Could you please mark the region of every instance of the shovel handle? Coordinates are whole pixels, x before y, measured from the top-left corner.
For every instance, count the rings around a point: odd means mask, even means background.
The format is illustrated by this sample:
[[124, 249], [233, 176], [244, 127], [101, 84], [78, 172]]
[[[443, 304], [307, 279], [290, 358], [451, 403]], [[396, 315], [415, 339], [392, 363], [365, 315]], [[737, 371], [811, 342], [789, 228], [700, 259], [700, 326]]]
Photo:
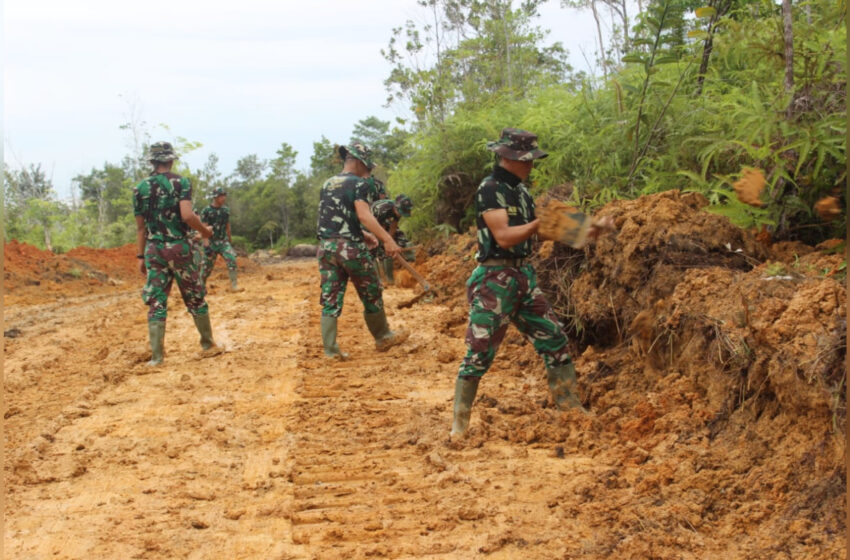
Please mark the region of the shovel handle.
[[424, 291], [426, 292], [430, 291], [430, 287], [426, 279], [402, 257], [398, 257], [394, 260], [402, 265], [423, 287]]

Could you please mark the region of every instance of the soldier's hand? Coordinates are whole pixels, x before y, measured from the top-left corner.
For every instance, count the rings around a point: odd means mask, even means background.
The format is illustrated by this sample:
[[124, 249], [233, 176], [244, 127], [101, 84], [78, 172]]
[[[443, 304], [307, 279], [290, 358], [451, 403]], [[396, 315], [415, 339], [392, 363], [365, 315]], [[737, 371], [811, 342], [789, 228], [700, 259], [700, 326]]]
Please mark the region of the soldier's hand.
[[596, 239], [603, 233], [608, 233], [616, 231], [613, 216], [604, 216], [599, 218], [593, 218], [588, 233], [588, 238], [592, 239]]
[[147, 272], [145, 263], [145, 259], [137, 259], [139, 262], [139, 268], [140, 272], [145, 276]]
[[395, 258], [400, 254], [402, 250], [396, 242], [391, 240], [389, 243], [384, 243], [384, 250], [388, 256]]
[[204, 226], [204, 228], [200, 231], [201, 235], [204, 239], [208, 239], [212, 237], [213, 233], [212, 229], [208, 227]]
[[378, 239], [374, 235], [369, 232], [364, 232], [364, 239], [366, 246], [370, 249], [374, 249], [378, 247], [379, 243]]

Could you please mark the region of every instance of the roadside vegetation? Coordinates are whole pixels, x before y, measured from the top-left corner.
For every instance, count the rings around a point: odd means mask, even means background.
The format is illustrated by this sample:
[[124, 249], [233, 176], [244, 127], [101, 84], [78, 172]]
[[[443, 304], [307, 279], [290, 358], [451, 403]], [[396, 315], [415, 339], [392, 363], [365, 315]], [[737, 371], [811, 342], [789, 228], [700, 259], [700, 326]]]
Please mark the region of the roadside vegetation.
[[[728, 216], [737, 226], [760, 229], [770, 240], [800, 240], [810, 244], [842, 235], [846, 221], [842, 186], [845, 180], [846, 33], [843, 25], [846, 3], [821, 0], [797, 3], [738, 0], [655, 0], [633, 4], [611, 0], [561, 0], [563, 10], [591, 10], [600, 24], [593, 75], [575, 71], [567, 62], [567, 53], [538, 15], [541, 1], [420, 0], [421, 23], [400, 22], [382, 53], [392, 68], [386, 80], [387, 102], [407, 109], [408, 118], [392, 123], [370, 116], [357, 121], [350, 136], [371, 144], [381, 165], [376, 173], [392, 194], [404, 192], [415, 200], [416, 210], [403, 226], [421, 240], [472, 226], [473, 191], [493, 163], [483, 145], [507, 125], [534, 130], [550, 156], [537, 166], [532, 176], [534, 194], [549, 192], [590, 210], [616, 199], [629, 199], [672, 189], [698, 192], [709, 198], [711, 211]], [[72, 201], [60, 201], [40, 162], [6, 169], [4, 236], [62, 253], [76, 246], [115, 247], [134, 240], [131, 187], [146, 174], [143, 150], [152, 135], [142, 122], [121, 124], [134, 139], [133, 148], [121, 162], [109, 162], [74, 179]], [[314, 237], [318, 191], [325, 178], [339, 170], [332, 143], [349, 139], [316, 139], [308, 170], [295, 169], [296, 151], [283, 139], [276, 154], [247, 154], [230, 173], [221, 170], [215, 153], [198, 170], [182, 166], [177, 171], [193, 180], [197, 205], [205, 204], [213, 188], [227, 188], [235, 242], [244, 250], [287, 247]], [[735, 198], [732, 186], [746, 168], [760, 168], [768, 181], [761, 208], [744, 205]], [[828, 222], [814, 211], [816, 203], [832, 195], [840, 211]], [[177, 148], [183, 155], [201, 146], [199, 142], [176, 137]]]

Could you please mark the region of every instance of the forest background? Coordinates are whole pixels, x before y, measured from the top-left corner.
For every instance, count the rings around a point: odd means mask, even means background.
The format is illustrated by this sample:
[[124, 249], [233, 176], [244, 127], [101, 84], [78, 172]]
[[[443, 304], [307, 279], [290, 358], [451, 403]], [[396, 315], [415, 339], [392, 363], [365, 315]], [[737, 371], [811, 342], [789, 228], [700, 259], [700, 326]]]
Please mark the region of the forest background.
[[[505, 125], [533, 130], [550, 156], [536, 165], [531, 178], [533, 194], [548, 192], [590, 211], [616, 198], [630, 198], [671, 189], [700, 192], [708, 198], [710, 211], [724, 214], [741, 227], [758, 228], [774, 239], [795, 239], [810, 243], [844, 235], [847, 211], [826, 222], [812, 208], [826, 196], [843, 197], [846, 163], [846, 1], [650, 0], [560, 0], [563, 9], [592, 11], [597, 25], [598, 44], [592, 73], [577, 72], [567, 64], [567, 53], [561, 43], [551, 43], [538, 11], [544, 0], [418, 0], [429, 23], [400, 22], [382, 54], [392, 68], [385, 81], [388, 103], [408, 108], [407, 117], [391, 122], [368, 116], [355, 124], [350, 137], [370, 144], [379, 165], [375, 175], [386, 182], [392, 196], [403, 192], [414, 200], [415, 211], [401, 226], [416, 240], [463, 230], [474, 224], [472, 209], [475, 188], [492, 167], [493, 157], [484, 147]], [[133, 242], [132, 187], [150, 172], [144, 153], [153, 133], [143, 121], [121, 123], [133, 146], [124, 158], [75, 177], [71, 201], [60, 201], [40, 162], [4, 168], [4, 238], [16, 239], [61, 253], [77, 246], [111, 247]], [[279, 249], [314, 239], [319, 189], [341, 166], [331, 139], [315, 139], [309, 169], [296, 169], [296, 152], [284, 138], [274, 155], [245, 154], [229, 174], [221, 170], [215, 153], [198, 169], [181, 162], [175, 170], [191, 179], [196, 209], [202, 209], [217, 186], [227, 189], [235, 244], [244, 251], [265, 248]], [[736, 199], [732, 185], [748, 167], [762, 169], [768, 182], [761, 207], [746, 206]], [[200, 147], [200, 142], [175, 135], [178, 153], [185, 155]]]

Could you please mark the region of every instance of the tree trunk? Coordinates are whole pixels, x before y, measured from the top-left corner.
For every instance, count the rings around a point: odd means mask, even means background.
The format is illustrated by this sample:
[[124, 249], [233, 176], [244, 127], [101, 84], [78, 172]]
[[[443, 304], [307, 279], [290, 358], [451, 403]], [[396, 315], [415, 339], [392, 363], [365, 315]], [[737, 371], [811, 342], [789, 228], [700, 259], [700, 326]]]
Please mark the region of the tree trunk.
[[711, 18], [707, 30], [708, 36], [704, 42], [702, 58], [698, 74], [696, 95], [700, 96], [703, 90], [704, 81], [713, 47], [713, 37], [716, 31], [717, 22], [728, 12], [731, 7], [732, 0], [710, 1], [708, 5], [715, 8], [715, 13]]
[[789, 103], [786, 112], [786, 116], [789, 120], [793, 114], [794, 75], [793, 72], [793, 36], [791, 0], [783, 0], [782, 5], [784, 41], [785, 74], [784, 83], [785, 92], [789, 97]]
[[53, 251], [51, 239], [50, 226], [49, 222], [42, 225], [43, 226], [45, 246], [47, 250], [51, 252]]
[[623, 0], [622, 5], [623, 34], [623, 52], [626, 53], [628, 52], [630, 47], [629, 34], [629, 21], [628, 17], [627, 4], [626, 0]]
[[599, 43], [600, 60], [602, 64], [603, 74], [607, 80], [607, 63], [605, 57], [603, 38], [599, 16], [596, 5], [596, 0], [591, 0], [590, 4], [594, 18], [596, 23]]
[[103, 237], [103, 233], [106, 223], [106, 202], [103, 190], [102, 188], [98, 196], [98, 246], [102, 249], [105, 245]]
[[506, 64], [505, 63], [506, 70], [507, 86], [508, 90], [512, 90], [512, 76], [511, 53], [510, 36], [508, 28], [507, 16], [510, 5], [506, 5], [502, 14], [503, 30], [505, 42]]

